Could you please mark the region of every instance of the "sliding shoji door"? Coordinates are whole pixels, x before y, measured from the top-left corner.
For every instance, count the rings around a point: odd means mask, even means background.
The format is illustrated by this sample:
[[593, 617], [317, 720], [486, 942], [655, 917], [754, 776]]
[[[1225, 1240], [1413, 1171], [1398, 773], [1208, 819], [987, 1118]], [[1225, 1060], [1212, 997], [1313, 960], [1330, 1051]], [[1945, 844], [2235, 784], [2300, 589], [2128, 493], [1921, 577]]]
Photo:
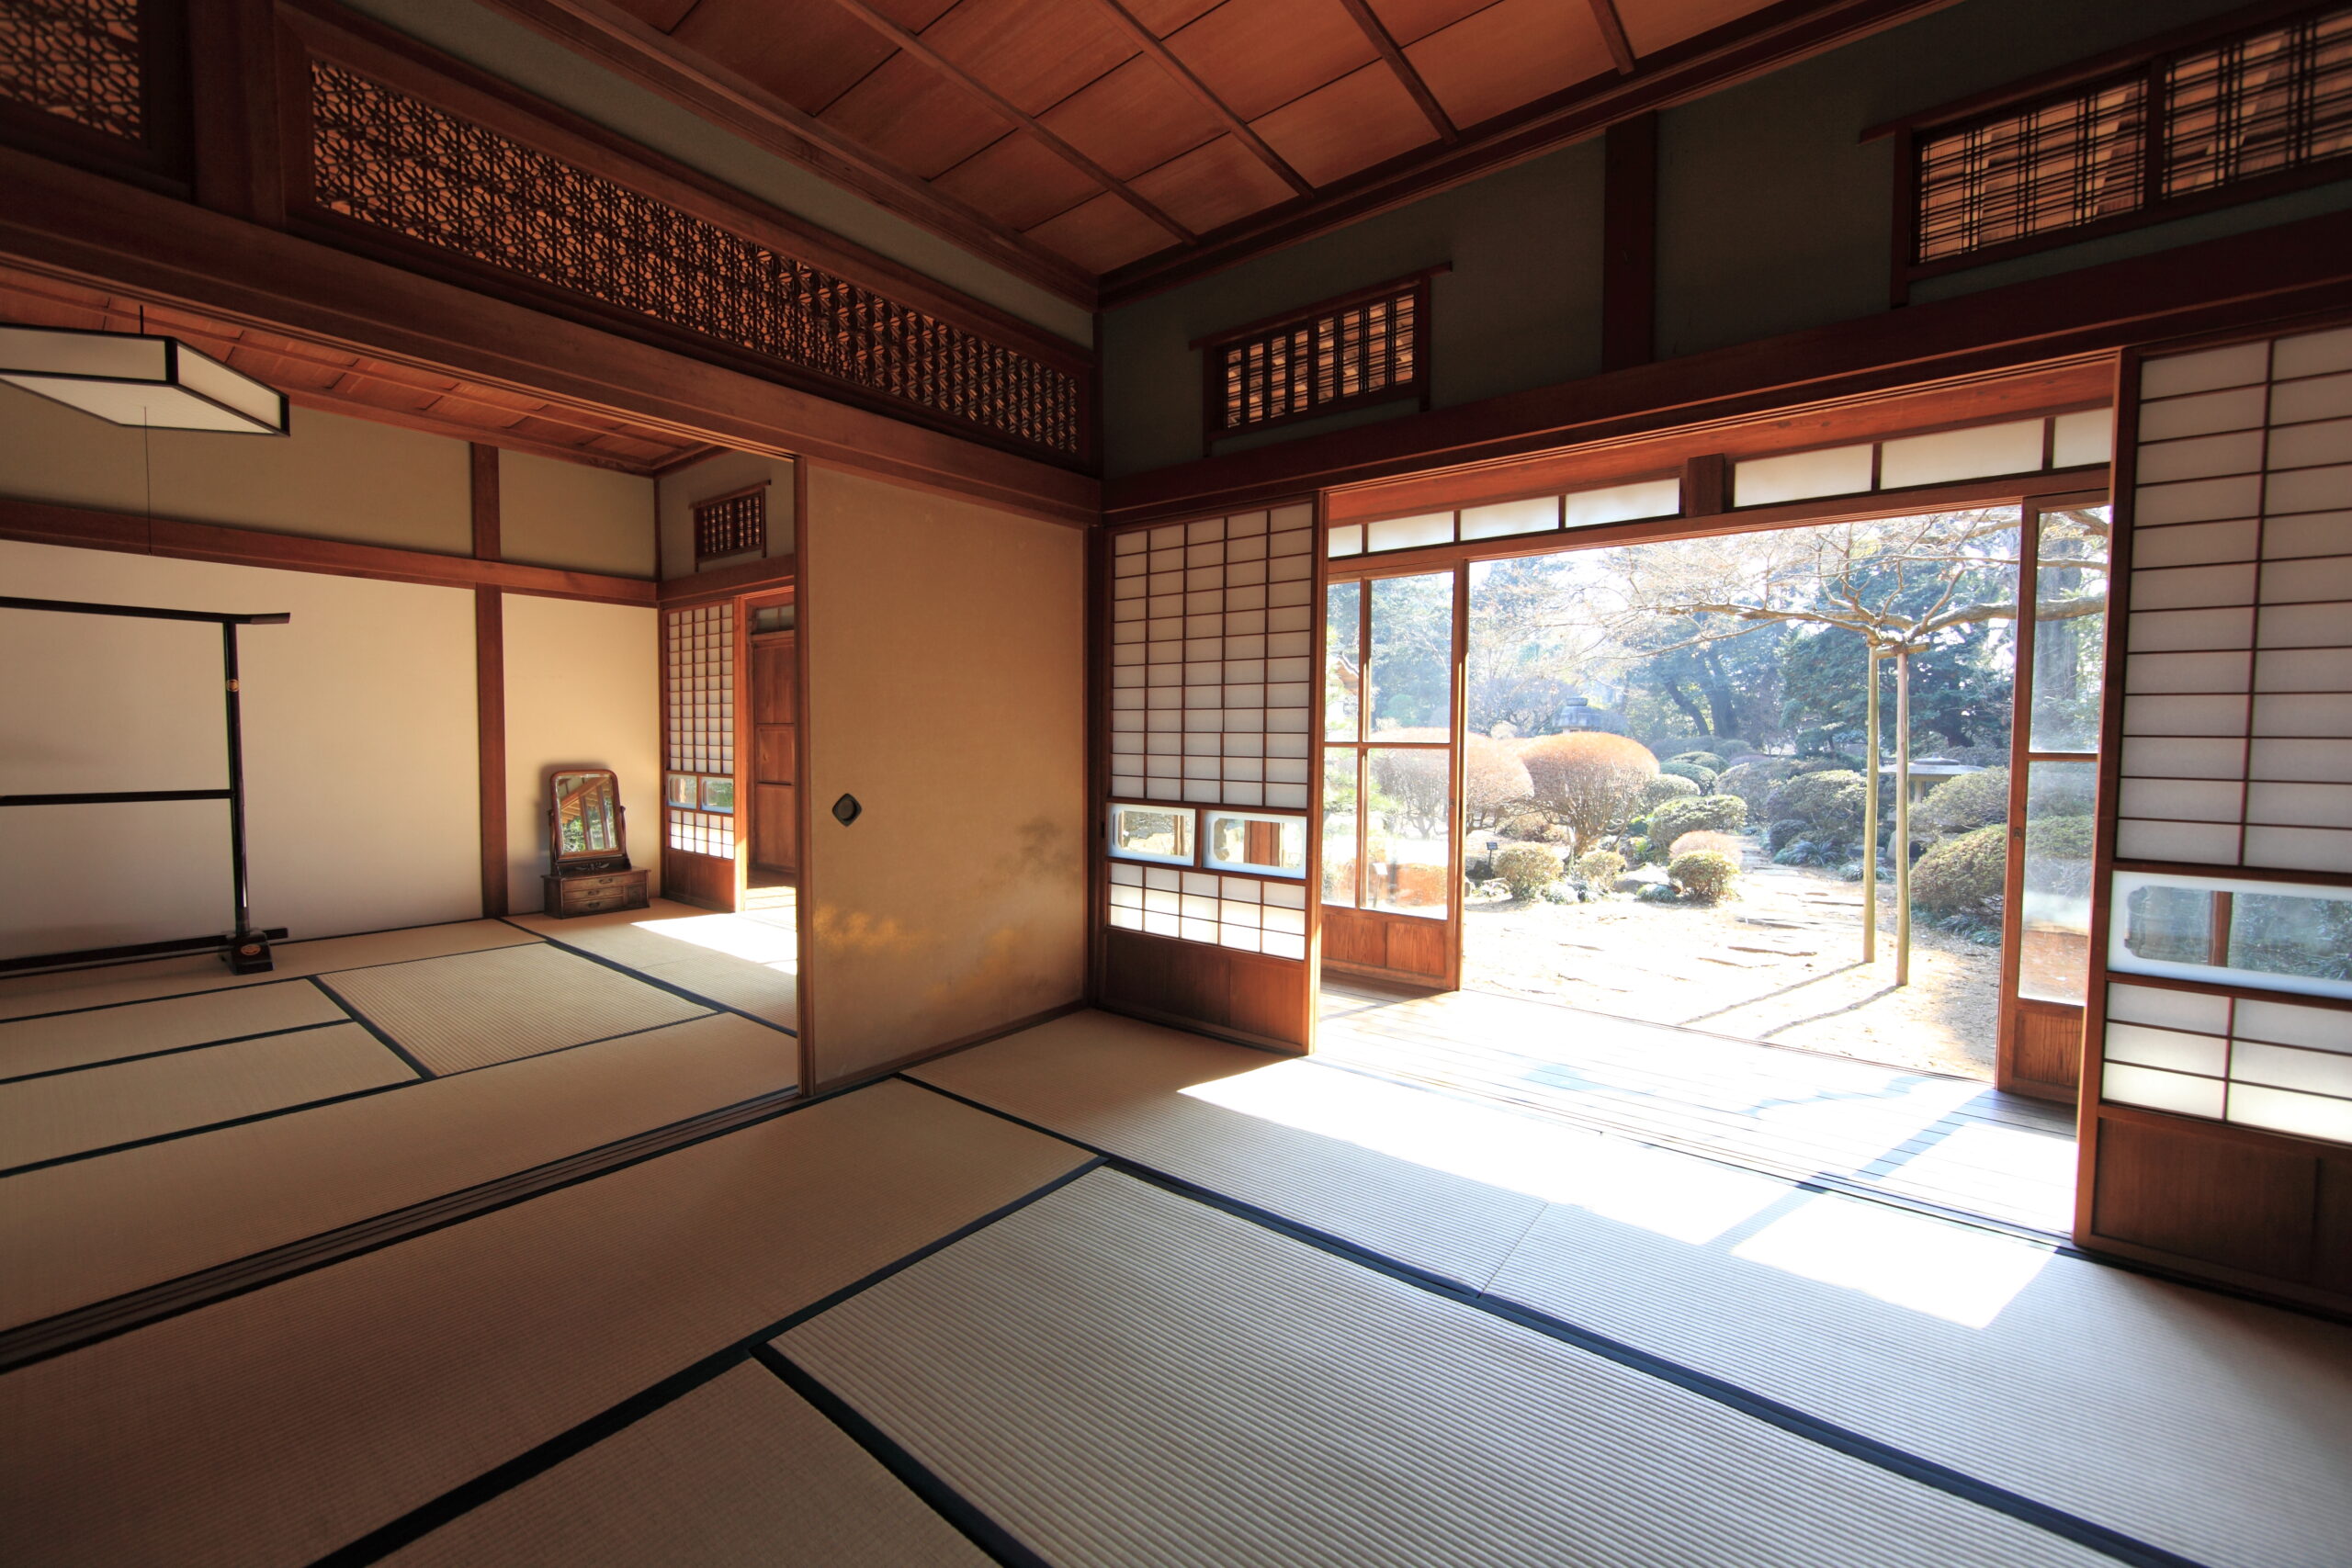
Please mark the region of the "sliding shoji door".
[[1314, 509], [1306, 504], [1119, 531], [1109, 539], [1108, 796], [1100, 802], [1105, 922], [1097, 991], [1104, 1006], [1282, 1048], [1305, 1049], [1310, 1038], [1313, 990], [1308, 960], [1312, 847], [1308, 837], [1316, 660]]
[[2122, 403], [2128, 482], [2119, 483], [2118, 592], [2108, 728], [2120, 739], [2106, 766], [2107, 826], [2094, 901], [2094, 957], [2078, 1233], [2083, 1244], [2316, 1303], [2352, 1306], [2352, 326], [2127, 359]]
[[662, 887], [666, 896], [716, 909], [734, 909], [737, 880], [736, 723], [737, 618], [731, 600], [666, 612], [663, 617], [664, 802], [662, 843]]

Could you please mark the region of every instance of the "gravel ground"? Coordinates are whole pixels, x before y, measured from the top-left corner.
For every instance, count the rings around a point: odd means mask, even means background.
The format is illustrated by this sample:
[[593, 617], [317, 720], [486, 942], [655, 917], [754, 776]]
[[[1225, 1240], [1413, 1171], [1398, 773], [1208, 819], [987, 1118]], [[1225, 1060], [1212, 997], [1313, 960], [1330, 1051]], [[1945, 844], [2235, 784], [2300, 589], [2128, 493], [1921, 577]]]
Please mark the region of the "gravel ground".
[[1893, 889], [1881, 886], [1878, 961], [1860, 963], [1862, 887], [1821, 870], [1774, 865], [1752, 850], [1736, 897], [1712, 908], [1650, 905], [1624, 894], [1577, 906], [1472, 898], [1465, 904], [1464, 986], [1540, 998], [1608, 1013], [1886, 1063], [1990, 1078], [1996, 1043], [2000, 953], [1943, 932], [1915, 928], [1908, 987], [1894, 987]]

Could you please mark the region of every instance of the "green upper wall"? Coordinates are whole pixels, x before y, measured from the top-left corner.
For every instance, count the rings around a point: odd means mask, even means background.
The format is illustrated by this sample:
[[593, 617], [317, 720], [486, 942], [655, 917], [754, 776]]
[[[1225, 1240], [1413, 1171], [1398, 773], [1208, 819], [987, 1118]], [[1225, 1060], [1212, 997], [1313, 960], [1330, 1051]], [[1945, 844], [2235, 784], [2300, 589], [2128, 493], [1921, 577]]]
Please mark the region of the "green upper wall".
[[[1657, 351], [1670, 358], [1874, 314], [1890, 309], [1894, 141], [1860, 141], [1864, 129], [2238, 8], [2231, 0], [1968, 0], [1662, 114], [1659, 130]], [[1598, 138], [1104, 314], [1106, 473], [1129, 475], [1200, 457], [1200, 362], [1192, 339], [1438, 262], [1453, 262], [1432, 299], [1434, 402], [1442, 407], [1586, 377], [1599, 370], [1601, 160]], [[2349, 181], [1951, 274], [1913, 288], [1914, 299], [1945, 298], [2352, 206]], [[1404, 403], [1245, 437], [1260, 445], [1415, 412]]]

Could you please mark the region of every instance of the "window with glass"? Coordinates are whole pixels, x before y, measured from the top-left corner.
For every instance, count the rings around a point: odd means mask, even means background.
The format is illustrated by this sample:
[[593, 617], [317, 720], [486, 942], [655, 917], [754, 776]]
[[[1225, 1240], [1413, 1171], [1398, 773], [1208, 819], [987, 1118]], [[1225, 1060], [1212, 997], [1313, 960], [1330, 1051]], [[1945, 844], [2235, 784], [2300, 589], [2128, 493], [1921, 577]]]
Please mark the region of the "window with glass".
[[1453, 649], [1456, 574], [1452, 570], [1331, 584], [1327, 598], [1323, 886], [1325, 903], [1442, 919], [1448, 914], [1454, 857], [1452, 842]]
[[1191, 809], [1160, 806], [1114, 803], [1109, 807], [1108, 843], [1111, 855], [1124, 859], [1184, 865], [1193, 864], [1193, 847], [1196, 813]]
[[1204, 863], [1214, 868], [1303, 879], [1306, 874], [1306, 826], [1304, 817], [1224, 811], [1209, 813], [1204, 842]]

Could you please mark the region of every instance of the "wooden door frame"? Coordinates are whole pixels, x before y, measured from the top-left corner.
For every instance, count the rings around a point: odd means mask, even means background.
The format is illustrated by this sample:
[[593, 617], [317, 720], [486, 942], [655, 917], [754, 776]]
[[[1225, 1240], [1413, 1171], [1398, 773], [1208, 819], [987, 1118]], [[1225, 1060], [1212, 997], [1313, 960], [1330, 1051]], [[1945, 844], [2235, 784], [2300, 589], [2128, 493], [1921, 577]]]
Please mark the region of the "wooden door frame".
[[[754, 858], [753, 831], [745, 830], [745, 823], [756, 818], [757, 735], [752, 673], [756, 648], [789, 638], [795, 649], [795, 810], [800, 840], [797, 859], [805, 863], [808, 824], [804, 800], [800, 798], [801, 739], [797, 732], [802, 715], [798, 667], [802, 649], [798, 621], [798, 584], [744, 594], [735, 600], [738, 627], [736, 784], [739, 805], [738, 831], [737, 903], [740, 908], [746, 892]], [[795, 609], [794, 626], [789, 632], [756, 634], [752, 631], [752, 618], [760, 610], [782, 606]], [[796, 889], [806, 863], [793, 868]], [[753, 811], [748, 815], [739, 808], [745, 801], [753, 802]]]

